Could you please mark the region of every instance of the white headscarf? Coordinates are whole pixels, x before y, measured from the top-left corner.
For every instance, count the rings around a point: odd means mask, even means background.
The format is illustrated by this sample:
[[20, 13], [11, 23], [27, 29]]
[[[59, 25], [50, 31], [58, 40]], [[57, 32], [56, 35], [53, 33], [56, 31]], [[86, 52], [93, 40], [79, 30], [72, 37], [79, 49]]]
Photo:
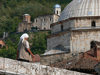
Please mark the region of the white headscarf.
[[20, 37], [20, 41], [22, 41], [23, 42], [25, 38], [29, 38], [29, 35], [26, 33], [25, 33]]

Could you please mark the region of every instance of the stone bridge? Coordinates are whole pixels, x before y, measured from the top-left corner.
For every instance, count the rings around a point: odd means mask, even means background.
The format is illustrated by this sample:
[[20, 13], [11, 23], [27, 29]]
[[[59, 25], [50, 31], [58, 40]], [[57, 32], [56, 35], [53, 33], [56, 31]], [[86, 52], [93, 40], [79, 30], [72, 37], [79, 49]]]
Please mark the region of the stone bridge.
[[63, 69], [56, 68], [43, 65], [41, 65], [38, 63], [31, 63], [23, 62], [19, 61], [6, 58], [4, 58], [0, 57], [0, 75], [91, 75], [89, 74], [81, 73], [79, 72], [71, 71]]

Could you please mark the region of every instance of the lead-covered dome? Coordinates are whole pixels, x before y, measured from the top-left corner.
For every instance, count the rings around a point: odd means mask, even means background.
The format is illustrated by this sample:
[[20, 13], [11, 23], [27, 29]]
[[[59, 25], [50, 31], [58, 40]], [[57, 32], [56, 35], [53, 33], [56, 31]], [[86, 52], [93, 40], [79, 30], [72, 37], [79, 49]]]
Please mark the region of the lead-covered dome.
[[72, 2], [68, 4], [62, 12], [60, 16], [59, 21], [67, 19], [73, 17], [78, 17], [91, 16], [100, 16], [100, 0], [73, 0]]
[[53, 7], [56, 8], [60, 8], [62, 7], [58, 4], [57, 4]]

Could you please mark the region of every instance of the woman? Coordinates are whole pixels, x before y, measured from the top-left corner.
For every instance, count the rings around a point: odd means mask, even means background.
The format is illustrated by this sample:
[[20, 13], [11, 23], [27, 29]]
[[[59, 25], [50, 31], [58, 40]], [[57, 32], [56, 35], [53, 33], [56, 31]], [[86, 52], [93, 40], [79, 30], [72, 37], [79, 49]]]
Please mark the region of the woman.
[[17, 60], [31, 62], [33, 60], [34, 56], [30, 49], [28, 40], [29, 36], [27, 33], [25, 33], [20, 37], [20, 41], [18, 45], [17, 54]]

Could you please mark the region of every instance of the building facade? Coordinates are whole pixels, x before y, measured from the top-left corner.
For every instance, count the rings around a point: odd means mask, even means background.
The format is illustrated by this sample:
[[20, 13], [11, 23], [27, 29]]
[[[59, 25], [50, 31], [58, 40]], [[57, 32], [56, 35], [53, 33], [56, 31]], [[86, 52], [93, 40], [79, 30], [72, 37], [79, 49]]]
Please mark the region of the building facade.
[[58, 4], [57, 3], [54, 7], [54, 14], [48, 15], [40, 16], [34, 19], [34, 24], [33, 22], [34, 27], [36, 27], [41, 30], [50, 30], [51, 29], [50, 26], [51, 24], [57, 22], [61, 13], [61, 6]]
[[34, 19], [34, 22], [31, 22], [31, 16], [28, 14], [24, 14], [23, 17], [23, 21], [20, 23], [19, 23], [17, 31], [20, 32], [29, 31], [34, 27], [38, 28], [40, 30], [50, 30], [51, 28], [50, 29], [50, 24], [57, 22], [60, 16], [61, 10], [61, 6], [58, 4], [57, 3], [54, 7], [54, 12], [53, 10], [54, 14], [49, 15], [51, 14], [47, 15], [40, 16]]
[[57, 23], [53, 23], [51, 26], [51, 34], [52, 35], [48, 36], [47, 43], [47, 51], [49, 51], [53, 49], [57, 49], [55, 48], [61, 46], [64, 48], [56, 48], [63, 51], [63, 49], [68, 52], [68, 51], [72, 53], [76, 53], [85, 52], [91, 49], [91, 42], [94, 41], [100, 41], [100, 8], [99, 4], [100, 4], [98, 1], [100, 0], [94, 1], [96, 0], [73, 0], [72, 2], [68, 4], [62, 12], [60, 16], [59, 21]]
[[41, 30], [50, 30], [50, 24], [54, 23], [58, 21], [59, 15], [54, 14], [52, 15], [47, 15], [38, 17], [34, 19], [34, 24], [33, 22], [34, 27], [36, 27]]
[[20, 23], [19, 23], [17, 31], [20, 32], [28, 31], [31, 30], [32, 26], [33, 26], [31, 20], [31, 16], [28, 14], [24, 14], [23, 17], [23, 21]]

